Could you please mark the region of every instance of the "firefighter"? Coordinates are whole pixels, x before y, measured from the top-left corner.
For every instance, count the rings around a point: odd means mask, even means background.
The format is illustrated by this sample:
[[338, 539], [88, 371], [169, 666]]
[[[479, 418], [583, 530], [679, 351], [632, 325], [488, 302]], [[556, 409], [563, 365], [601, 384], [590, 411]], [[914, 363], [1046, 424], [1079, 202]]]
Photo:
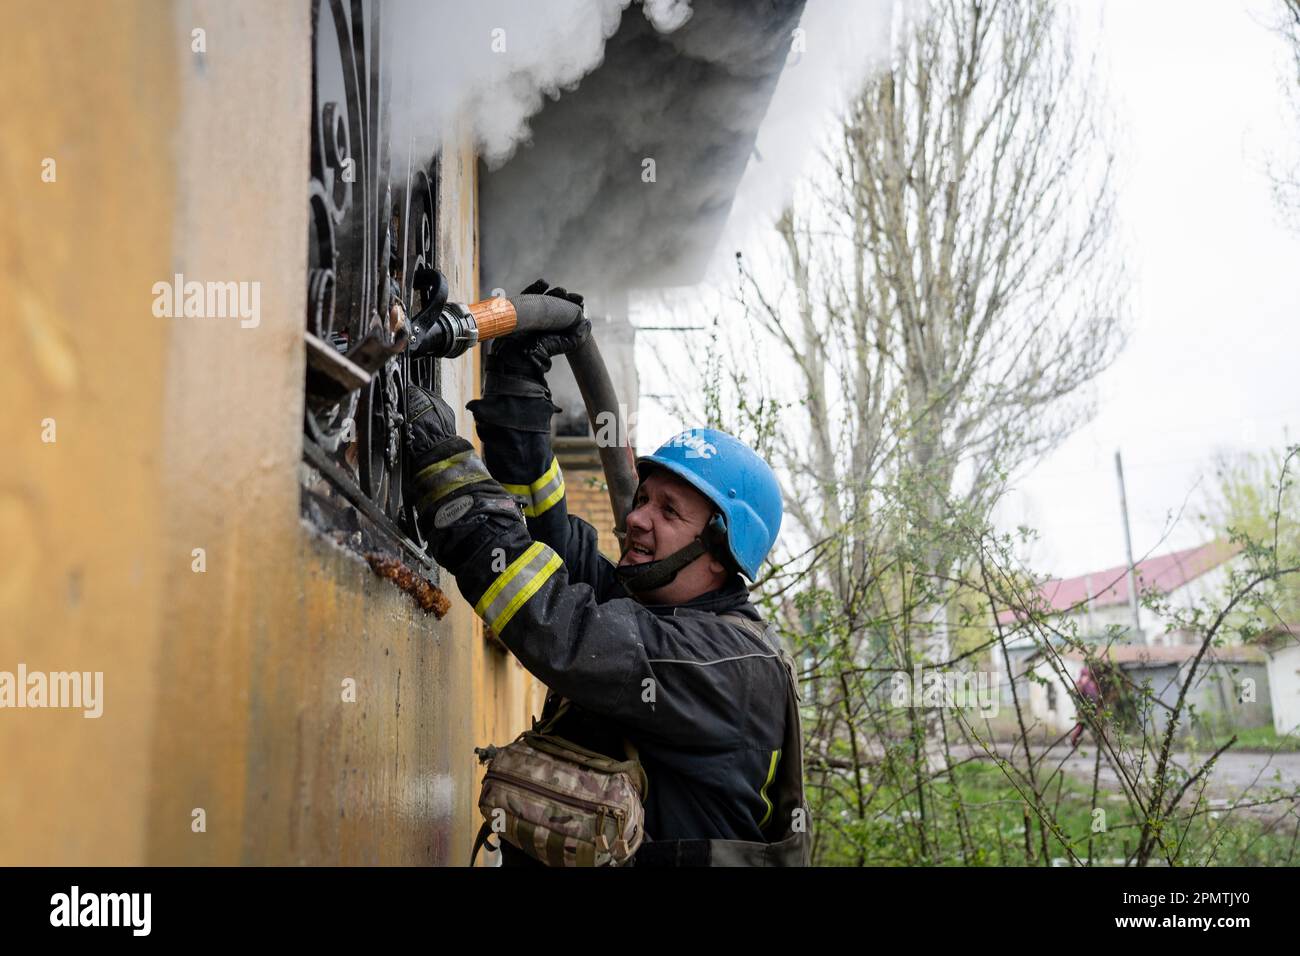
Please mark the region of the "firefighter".
[[[553, 406], [546, 380], [554, 356], [579, 347], [591, 332], [586, 319], [565, 332], [519, 334], [497, 341], [486, 361], [483, 398], [469, 403], [484, 449], [485, 468], [467, 440], [455, 434], [453, 412], [440, 398], [415, 386], [408, 389], [408, 500], [416, 502], [431, 554], [456, 577], [461, 593], [511, 652], [549, 689], [542, 720], [569, 702], [555, 733], [603, 754], [618, 755], [625, 739], [636, 747], [650, 783], [644, 804], [646, 841], [635, 864], [805, 864], [807, 841], [788, 839], [803, 811], [798, 749], [786, 741], [788, 672], [776, 647], [724, 613], [761, 623], [741, 574], [753, 580], [774, 542], [783, 516], [779, 486], [768, 464], [742, 442], [720, 431], [699, 428], [636, 460], [639, 481], [618, 565], [598, 553], [596, 530], [566, 510], [564, 478], [550, 447]], [[533, 862], [505, 843], [505, 863]], [[761, 850], [785, 839], [780, 860]], [[548, 292], [581, 304], [582, 297], [554, 288]], [[544, 281], [524, 292], [546, 292]]]

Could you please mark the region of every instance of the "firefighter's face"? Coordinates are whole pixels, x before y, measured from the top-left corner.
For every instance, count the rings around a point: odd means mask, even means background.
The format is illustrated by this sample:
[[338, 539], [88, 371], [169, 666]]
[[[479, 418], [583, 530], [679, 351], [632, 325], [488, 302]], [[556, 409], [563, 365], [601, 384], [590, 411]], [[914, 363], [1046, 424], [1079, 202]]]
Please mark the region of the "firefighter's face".
[[[688, 483], [661, 469], [650, 471], [642, 483], [627, 519], [627, 547], [619, 565], [641, 564], [665, 558], [690, 544], [703, 530], [714, 513], [711, 503]], [[720, 586], [726, 581], [726, 568], [709, 554], [704, 554], [683, 568], [669, 585], [638, 595], [644, 603], [680, 604]]]

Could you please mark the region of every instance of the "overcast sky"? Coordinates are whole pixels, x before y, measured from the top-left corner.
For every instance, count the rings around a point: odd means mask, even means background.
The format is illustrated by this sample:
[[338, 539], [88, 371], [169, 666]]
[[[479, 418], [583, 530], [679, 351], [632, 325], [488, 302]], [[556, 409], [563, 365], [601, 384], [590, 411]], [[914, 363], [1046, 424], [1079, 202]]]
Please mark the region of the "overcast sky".
[[[1295, 152], [1296, 133], [1280, 83], [1286, 73], [1285, 46], [1264, 27], [1276, 4], [1230, 0], [1080, 0], [1080, 9], [1102, 9], [1102, 24], [1084, 35], [1098, 44], [1123, 136], [1119, 143], [1123, 180], [1119, 207], [1132, 257], [1131, 339], [1117, 363], [1099, 378], [1097, 417], [1021, 480], [999, 515], [1004, 525], [1029, 524], [1042, 532], [1031, 566], [1066, 576], [1124, 563], [1123, 538], [1113, 457], [1117, 448], [1123, 453], [1135, 555], [1191, 546], [1207, 538], [1191, 516], [1213, 485], [1211, 458], [1215, 451], [1275, 448], [1300, 438], [1300, 238], [1280, 227], [1263, 167], [1268, 152]], [[1169, 516], [1187, 500], [1190, 507], [1162, 545]]]
[[[1277, 0], [1078, 0], [1081, 45], [1098, 52], [1116, 123], [1121, 182], [1119, 206], [1132, 281], [1130, 340], [1125, 353], [1096, 381], [1097, 416], [1063, 446], [1021, 477], [996, 515], [1005, 531], [1022, 523], [1038, 529], [1042, 538], [1026, 557], [1034, 571], [1067, 576], [1121, 564], [1125, 559], [1114, 459], [1116, 448], [1123, 452], [1135, 556], [1200, 544], [1208, 534], [1193, 518], [1213, 484], [1212, 459], [1216, 451], [1275, 448], [1300, 438], [1300, 238], [1279, 225], [1263, 164], [1270, 153], [1300, 153], [1300, 140], [1281, 86], [1287, 71], [1286, 46], [1266, 28]], [[645, 395], [662, 389], [654, 379], [655, 362], [642, 355], [639, 443], [651, 446], [682, 426]], [[1169, 517], [1188, 502], [1182, 521], [1169, 530]], [[664, 344], [644, 336], [642, 350]]]

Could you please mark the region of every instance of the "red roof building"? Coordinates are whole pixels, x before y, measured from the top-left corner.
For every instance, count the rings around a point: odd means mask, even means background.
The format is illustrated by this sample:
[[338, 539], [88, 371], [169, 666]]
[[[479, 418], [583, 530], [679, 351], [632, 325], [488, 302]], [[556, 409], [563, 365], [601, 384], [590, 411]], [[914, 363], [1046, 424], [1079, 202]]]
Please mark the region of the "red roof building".
[[[1066, 613], [1127, 605], [1129, 601], [1127, 565], [1115, 567], [1074, 577], [1048, 580], [1037, 589], [1037, 595], [1049, 612]], [[1226, 562], [1240, 550], [1239, 546], [1217, 540], [1195, 547], [1153, 557], [1137, 562], [1135, 569], [1138, 593], [1154, 590], [1161, 594], [1169, 594]], [[997, 615], [1001, 624], [1015, 623], [1018, 611], [1008, 610]]]

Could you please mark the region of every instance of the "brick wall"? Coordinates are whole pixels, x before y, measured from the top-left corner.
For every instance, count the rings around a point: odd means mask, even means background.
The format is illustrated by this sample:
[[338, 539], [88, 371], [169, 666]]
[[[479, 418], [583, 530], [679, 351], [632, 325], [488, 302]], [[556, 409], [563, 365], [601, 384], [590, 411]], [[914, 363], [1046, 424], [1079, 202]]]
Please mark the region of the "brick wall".
[[605, 479], [594, 442], [590, 438], [558, 437], [554, 439], [556, 453], [564, 476], [568, 513], [581, 517], [597, 530], [599, 551], [616, 562], [620, 556], [620, 549], [613, 531], [614, 517], [609, 501]]
[[613, 529], [614, 519], [607, 492], [603, 471], [584, 468], [567, 469], [562, 463], [565, 481], [567, 504], [569, 512], [582, 518], [597, 529], [600, 551], [614, 561], [619, 560], [620, 550]]

